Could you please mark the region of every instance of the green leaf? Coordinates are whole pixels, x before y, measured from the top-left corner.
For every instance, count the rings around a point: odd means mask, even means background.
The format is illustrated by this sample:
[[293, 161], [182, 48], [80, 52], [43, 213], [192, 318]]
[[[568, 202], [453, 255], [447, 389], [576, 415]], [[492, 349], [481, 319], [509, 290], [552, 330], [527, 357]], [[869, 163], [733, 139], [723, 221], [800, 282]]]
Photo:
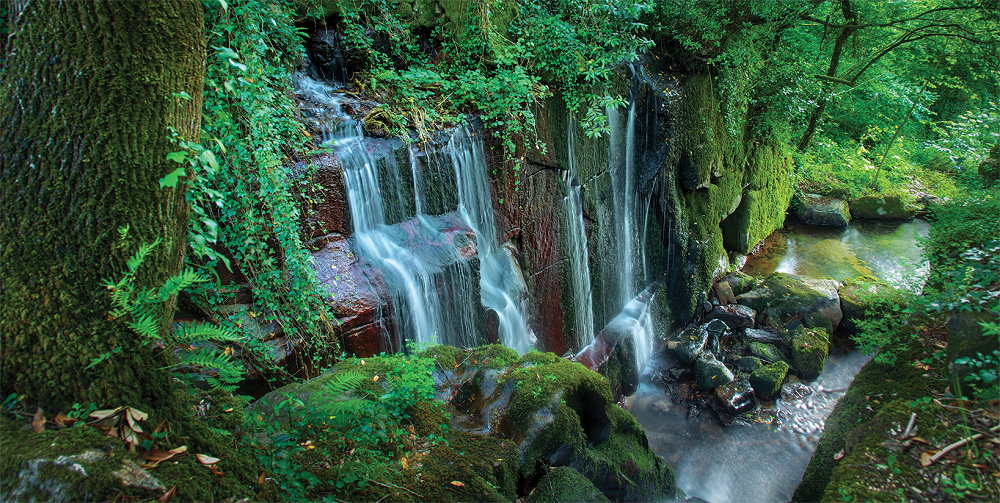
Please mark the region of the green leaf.
[[183, 150], [179, 151], [176, 151], [169, 154], [165, 157], [169, 160], [172, 160], [179, 163], [183, 163], [187, 160], [188, 152]]
[[204, 163], [209, 165], [213, 170], [217, 170], [219, 166], [216, 158], [213, 152], [209, 150], [205, 150], [200, 153], [197, 158]]
[[228, 47], [213, 46], [213, 48], [217, 50], [218, 56], [222, 58], [232, 58], [239, 59], [239, 55], [232, 49]]
[[186, 176], [186, 170], [183, 168], [178, 168], [159, 180], [159, 185], [161, 189], [168, 187], [176, 187], [181, 177]]

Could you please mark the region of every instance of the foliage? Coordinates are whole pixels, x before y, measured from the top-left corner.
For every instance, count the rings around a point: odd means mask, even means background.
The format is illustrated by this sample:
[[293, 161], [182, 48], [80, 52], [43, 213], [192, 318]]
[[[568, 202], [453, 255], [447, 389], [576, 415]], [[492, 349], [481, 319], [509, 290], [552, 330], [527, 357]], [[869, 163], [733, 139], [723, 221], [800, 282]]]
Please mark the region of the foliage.
[[[1000, 371], [1000, 350], [994, 350], [993, 352], [985, 355], [977, 352], [976, 357], [963, 357], [955, 359], [955, 363], [968, 366], [971, 371], [964, 379], [975, 391], [977, 398], [992, 400], [1000, 399], [1000, 381], [998, 381], [998, 371]], [[985, 337], [1000, 337], [1000, 328], [995, 324], [982, 323]]]
[[851, 337], [865, 354], [875, 354], [873, 361], [890, 365], [895, 364], [897, 354], [892, 343], [900, 342], [900, 338], [904, 337], [902, 328], [909, 323], [912, 311], [905, 307], [908, 303], [907, 298], [910, 294], [887, 288], [885, 291], [869, 295], [862, 295], [862, 302], [867, 305], [864, 318], [856, 322], [860, 332]]
[[[308, 174], [293, 172], [292, 151], [302, 148], [309, 137], [295, 118], [295, 104], [286, 91], [290, 85], [290, 70], [303, 56], [300, 33], [289, 15], [289, 3], [255, 0], [227, 3], [206, 0], [204, 4], [210, 54], [207, 63], [204, 95], [203, 144], [210, 144], [211, 150], [193, 151], [189, 142], [187, 160], [208, 158], [211, 169], [200, 171], [206, 183], [193, 185], [207, 188], [190, 196], [195, 200], [212, 202], [194, 209], [195, 226], [199, 222], [213, 230], [207, 220], [218, 221], [218, 243], [232, 254], [236, 282], [248, 281], [255, 295], [254, 313], [262, 312], [282, 326], [287, 336], [298, 341], [307, 370], [324, 354], [339, 353], [324, 337], [331, 333], [330, 314], [299, 232], [299, 209], [293, 196], [299, 179], [308, 184]], [[212, 307], [224, 304], [230, 285], [221, 291], [204, 284], [194, 290], [196, 298]], [[245, 342], [261, 364], [267, 366], [273, 357], [260, 340], [248, 337]], [[220, 260], [220, 253], [191, 256], [190, 261], [212, 267]], [[238, 315], [232, 315], [222, 323], [231, 330], [240, 330]], [[192, 244], [197, 251], [201, 244], [196, 238]], [[217, 160], [214, 166], [207, 151]]]
[[[294, 500], [307, 499], [307, 494], [332, 493], [343, 499], [353, 491], [367, 487], [375, 474], [407, 467], [406, 460], [419, 457], [435, 445], [443, 442], [447, 426], [443, 414], [429, 431], [417, 414], [424, 407], [441, 407], [434, 400], [432, 371], [435, 360], [429, 356], [383, 355], [366, 361], [352, 357], [340, 363], [318, 391], [328, 399], [320, 404], [307, 407], [291, 392], [275, 406], [275, 415], [288, 423], [270, 422], [264, 428], [271, 441], [261, 445], [260, 459]], [[311, 472], [315, 467], [336, 472], [324, 476], [322, 481]]]
[[[555, 2], [532, 0], [518, 2], [516, 16], [509, 20], [509, 5], [491, 0], [469, 1], [467, 11], [448, 27], [436, 26], [430, 35], [438, 45], [432, 54], [416, 43], [414, 34], [396, 15], [394, 5], [384, 0], [366, 0], [359, 2], [339, 1], [340, 24], [348, 49], [366, 56], [368, 67], [362, 80], [362, 89], [373, 92], [384, 105], [367, 117], [374, 130], [401, 136], [406, 128], [415, 128], [422, 137], [424, 130], [457, 122], [463, 113], [480, 114], [489, 130], [502, 144], [511, 158], [519, 146], [529, 147], [535, 121], [531, 106], [549, 93], [549, 85], [560, 91], [571, 111], [582, 115], [581, 123], [588, 135], [600, 135], [608, 131], [604, 110], [607, 105], [624, 103], [621, 97], [604, 92], [614, 67], [649, 47], [651, 42], [641, 36], [640, 14], [650, 8], [649, 4], [617, 0], [566, 0]], [[521, 137], [524, 143], [517, 145], [511, 137]]]
[[[189, 267], [172, 276], [158, 289], [143, 288], [136, 291], [134, 280], [145, 258], [160, 243], [158, 239], [151, 244], [143, 244], [127, 262], [127, 269], [117, 281], [105, 278], [104, 286], [108, 289], [112, 304], [111, 319], [122, 319], [129, 328], [142, 336], [145, 344], [157, 342], [172, 350], [177, 349], [178, 362], [170, 367], [175, 370], [196, 369], [207, 374], [205, 379], [213, 387], [233, 391], [242, 377], [242, 366], [232, 360], [230, 351], [220, 352], [207, 343], [241, 342], [242, 338], [230, 330], [206, 323], [180, 322], [171, 330], [164, 330], [157, 314], [165, 304], [189, 286], [210, 281]], [[92, 360], [88, 368], [97, 365], [124, 348], [119, 347]], [[119, 230], [123, 240], [127, 234], [127, 227]]]

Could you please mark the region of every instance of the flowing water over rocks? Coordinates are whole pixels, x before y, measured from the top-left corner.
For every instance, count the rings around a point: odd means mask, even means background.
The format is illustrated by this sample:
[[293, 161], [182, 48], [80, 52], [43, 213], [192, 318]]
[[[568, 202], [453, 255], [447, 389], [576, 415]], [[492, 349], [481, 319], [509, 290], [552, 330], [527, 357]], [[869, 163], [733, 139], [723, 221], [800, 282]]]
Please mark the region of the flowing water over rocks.
[[[689, 496], [716, 503], [746, 501], [789, 501], [819, 441], [826, 419], [868, 357], [853, 348], [846, 336], [835, 334], [830, 341], [830, 353], [819, 377], [812, 381], [802, 381], [810, 372], [796, 356], [795, 344], [811, 336], [803, 325], [828, 323], [801, 313], [791, 320], [789, 333], [782, 330], [790, 313], [783, 314], [775, 329], [739, 328], [740, 317], [725, 318], [732, 331], [713, 335], [712, 325], [720, 323], [718, 310], [734, 306], [722, 302], [707, 313], [702, 324], [680, 333], [646, 366], [636, 393], [627, 405], [646, 430], [652, 449], [664, 457], [676, 471], [678, 487]], [[920, 289], [924, 273], [913, 265], [920, 262], [920, 250], [914, 236], [927, 236], [927, 222], [895, 222], [855, 220], [846, 230], [797, 225], [772, 235], [757, 256], [751, 257], [745, 272], [764, 277], [774, 271], [840, 279], [872, 275], [898, 287]], [[724, 362], [736, 373], [709, 375], [713, 364], [720, 366]], [[713, 387], [711, 377], [730, 383]], [[768, 372], [779, 374], [775, 382], [768, 381]], [[780, 315], [772, 307], [760, 314]], [[730, 350], [719, 346], [719, 340], [727, 340]], [[752, 385], [757, 397], [745, 392]]]

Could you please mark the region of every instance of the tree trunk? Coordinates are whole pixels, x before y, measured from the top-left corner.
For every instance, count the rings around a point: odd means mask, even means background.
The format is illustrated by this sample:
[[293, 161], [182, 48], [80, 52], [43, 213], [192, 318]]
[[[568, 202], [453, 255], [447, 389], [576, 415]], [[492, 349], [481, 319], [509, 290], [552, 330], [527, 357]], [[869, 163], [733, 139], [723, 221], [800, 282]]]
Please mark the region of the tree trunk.
[[[182, 187], [159, 189], [158, 180], [180, 165], [165, 159], [176, 147], [168, 141], [171, 127], [184, 137], [195, 140], [200, 129], [205, 52], [203, 13], [197, 0], [127, 1], [62, 0], [25, 2], [23, 12], [16, 13], [0, 88], [0, 111], [4, 125], [0, 137], [0, 323], [2, 367], [0, 387], [3, 396], [16, 391], [53, 410], [77, 402], [104, 405], [156, 406], [169, 396], [169, 381], [152, 349], [120, 321], [108, 321], [109, 297], [100, 283], [103, 278], [119, 278], [127, 260], [141, 244], [163, 239], [141, 266], [136, 287], [156, 287], [181, 268], [186, 244], [187, 209]], [[120, 347], [124, 349], [107, 361], [84, 371], [92, 359]], [[121, 239], [118, 228], [129, 225], [127, 239]], [[185, 91], [192, 99], [183, 101], [173, 95]], [[160, 315], [172, 318], [171, 306]]]

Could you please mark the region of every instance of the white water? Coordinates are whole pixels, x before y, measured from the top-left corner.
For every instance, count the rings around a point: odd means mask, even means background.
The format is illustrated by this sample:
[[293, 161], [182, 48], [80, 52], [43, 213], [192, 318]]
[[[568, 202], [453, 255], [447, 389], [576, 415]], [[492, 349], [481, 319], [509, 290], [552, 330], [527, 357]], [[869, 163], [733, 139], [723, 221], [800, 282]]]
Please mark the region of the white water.
[[569, 170], [562, 173], [567, 195], [562, 201], [564, 216], [565, 237], [569, 262], [574, 316], [573, 332], [576, 338], [576, 349], [583, 348], [594, 340], [594, 324], [587, 240], [582, 208], [581, 190], [576, 163], [576, 146], [575, 133], [576, 125], [571, 112], [568, 111], [567, 130]]
[[[402, 199], [401, 181], [391, 154], [382, 160], [392, 180], [382, 181], [376, 161], [369, 152], [359, 124], [341, 111], [342, 95], [331, 94], [331, 87], [304, 76], [297, 76], [297, 92], [325, 105], [329, 116], [324, 123], [324, 144], [333, 146], [342, 167], [354, 229], [352, 237], [356, 250], [385, 276], [394, 298], [396, 327], [403, 338], [420, 343], [438, 342], [462, 347], [475, 346], [485, 342], [478, 336], [483, 330], [482, 308], [474, 305], [477, 292], [483, 306], [497, 312], [502, 343], [522, 353], [531, 349], [535, 338], [524, 322], [521, 299], [525, 297], [526, 287], [511, 252], [496, 243], [492, 202], [481, 141], [463, 128], [456, 131], [444, 151], [452, 166], [442, 166], [429, 156], [422, 165], [413, 146], [408, 147], [416, 216], [397, 225], [386, 224], [387, 211], [396, 220], [406, 219], [407, 202]], [[428, 188], [438, 202], [447, 200], [444, 187], [424, 186], [422, 174], [428, 169], [440, 176], [445, 169], [458, 188], [458, 207], [455, 213], [435, 216], [424, 214]], [[470, 261], [460, 253], [463, 237], [474, 232], [480, 267], [480, 281], [476, 286]], [[394, 189], [390, 195], [380, 192], [383, 185]], [[394, 199], [392, 207], [383, 206], [386, 199]]]

